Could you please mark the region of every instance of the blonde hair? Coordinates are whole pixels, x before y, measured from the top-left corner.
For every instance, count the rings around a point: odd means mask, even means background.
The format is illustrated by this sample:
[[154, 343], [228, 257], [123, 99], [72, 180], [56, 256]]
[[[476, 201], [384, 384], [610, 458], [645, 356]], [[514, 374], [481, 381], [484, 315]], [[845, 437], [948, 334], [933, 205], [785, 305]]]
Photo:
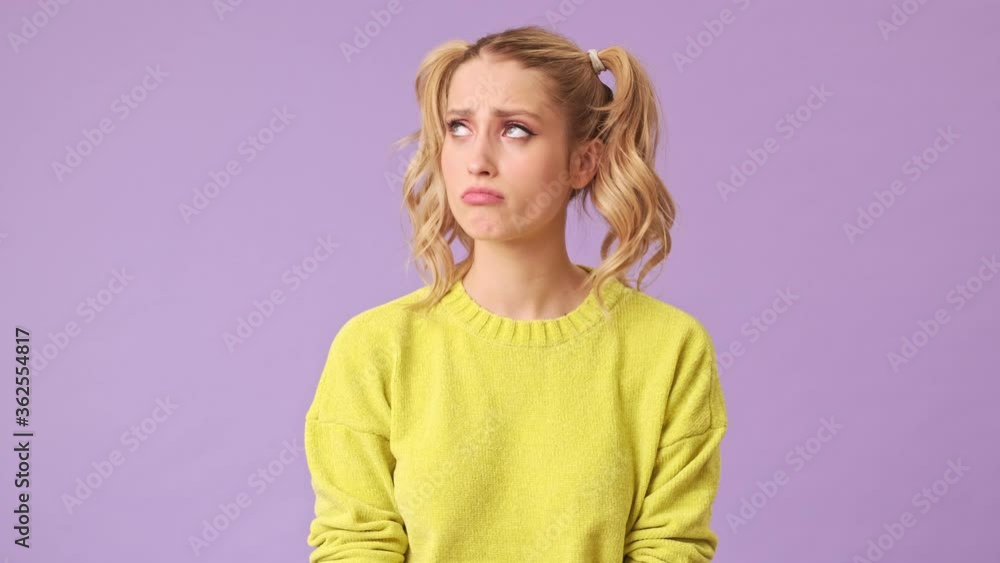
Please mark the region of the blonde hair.
[[[659, 136], [660, 108], [653, 86], [643, 66], [620, 45], [598, 50], [599, 59], [615, 79], [615, 93], [596, 76], [589, 54], [564, 36], [537, 26], [525, 26], [487, 35], [472, 43], [460, 40], [447, 41], [430, 51], [420, 64], [414, 85], [421, 116], [421, 128], [396, 142], [397, 148], [418, 141], [418, 147], [402, 178], [403, 202], [413, 227], [410, 243], [411, 255], [429, 289], [424, 298], [410, 307], [420, 311], [434, 306], [471, 267], [474, 256], [474, 240], [462, 230], [448, 207], [440, 166], [440, 157], [445, 135], [444, 116], [451, 77], [462, 63], [482, 55], [517, 61], [527, 69], [536, 69], [548, 79], [547, 95], [566, 113], [571, 145], [598, 137], [604, 144], [594, 179], [581, 190], [571, 190], [567, 203], [579, 196], [585, 205], [588, 198], [610, 226], [601, 246], [601, 261], [585, 280], [592, 291], [614, 278], [628, 286], [625, 275], [651, 248], [656, 249], [640, 270], [636, 290], [648, 272], [667, 257], [671, 248], [670, 230], [674, 223], [676, 206], [665, 185], [653, 167]], [[457, 238], [469, 253], [466, 259], [456, 265], [450, 244]], [[602, 310], [607, 311], [599, 290], [596, 296]]]

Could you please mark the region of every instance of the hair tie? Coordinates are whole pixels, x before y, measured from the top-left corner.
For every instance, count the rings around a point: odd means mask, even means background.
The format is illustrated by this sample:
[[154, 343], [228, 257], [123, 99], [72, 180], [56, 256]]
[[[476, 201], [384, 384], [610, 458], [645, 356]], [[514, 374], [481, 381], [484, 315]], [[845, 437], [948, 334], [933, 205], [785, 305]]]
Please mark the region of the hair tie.
[[591, 49], [588, 51], [592, 66], [596, 74], [598, 74], [607, 69], [602, 62], [599, 57], [596, 49]]

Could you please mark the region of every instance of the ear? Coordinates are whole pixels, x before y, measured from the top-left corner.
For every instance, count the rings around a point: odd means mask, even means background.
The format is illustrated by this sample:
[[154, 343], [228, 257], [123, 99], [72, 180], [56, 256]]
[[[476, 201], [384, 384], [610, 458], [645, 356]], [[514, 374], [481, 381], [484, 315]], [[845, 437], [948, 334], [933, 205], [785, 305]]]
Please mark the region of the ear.
[[571, 163], [571, 185], [572, 189], [582, 189], [590, 183], [596, 174], [601, 155], [603, 154], [604, 145], [600, 139], [594, 138], [582, 144], [575, 150]]

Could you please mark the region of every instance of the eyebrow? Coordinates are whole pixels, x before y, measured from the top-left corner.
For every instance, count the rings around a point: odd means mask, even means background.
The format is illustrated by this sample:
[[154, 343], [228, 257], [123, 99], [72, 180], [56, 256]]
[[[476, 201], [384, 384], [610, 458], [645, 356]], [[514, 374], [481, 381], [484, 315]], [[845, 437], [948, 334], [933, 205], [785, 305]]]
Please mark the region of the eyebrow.
[[[493, 116], [500, 117], [511, 117], [521, 115], [527, 116], [535, 119], [539, 121], [543, 121], [541, 117], [537, 114], [523, 109], [509, 109], [495, 108], [492, 113]], [[474, 112], [468, 108], [457, 108], [448, 110], [445, 115], [448, 116], [454, 115], [462, 117], [470, 117]]]

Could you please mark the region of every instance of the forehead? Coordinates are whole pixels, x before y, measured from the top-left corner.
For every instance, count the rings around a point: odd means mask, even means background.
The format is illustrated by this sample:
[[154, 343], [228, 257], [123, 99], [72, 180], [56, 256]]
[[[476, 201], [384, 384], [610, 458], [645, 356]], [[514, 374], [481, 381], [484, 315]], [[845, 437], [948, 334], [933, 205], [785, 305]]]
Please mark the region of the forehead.
[[478, 112], [495, 108], [516, 108], [534, 112], [546, 118], [555, 118], [556, 114], [547, 93], [548, 85], [543, 74], [534, 69], [526, 69], [516, 61], [487, 58], [483, 56], [466, 61], [455, 70], [448, 89], [448, 101], [446, 109], [468, 108]]

